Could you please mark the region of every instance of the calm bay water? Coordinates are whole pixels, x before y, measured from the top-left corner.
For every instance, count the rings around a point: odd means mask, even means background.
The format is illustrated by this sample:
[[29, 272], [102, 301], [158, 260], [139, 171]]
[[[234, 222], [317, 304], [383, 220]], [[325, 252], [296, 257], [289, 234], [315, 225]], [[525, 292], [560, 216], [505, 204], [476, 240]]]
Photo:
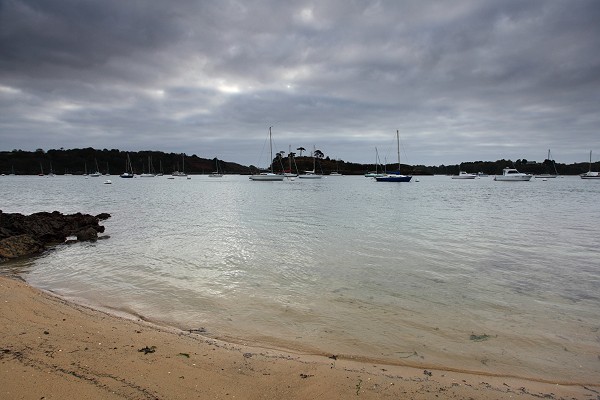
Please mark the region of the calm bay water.
[[[443, 176], [418, 177], [419, 183], [379, 183], [364, 177], [329, 177], [319, 180], [253, 182], [242, 176], [177, 178], [171, 181], [165, 177], [128, 179], [112, 177], [113, 185], [103, 185], [104, 177], [84, 179], [80, 176], [32, 177], [0, 176], [0, 210], [27, 214], [40, 211], [110, 213], [112, 218], [102, 223], [111, 239], [59, 247], [37, 258], [2, 264], [0, 273], [17, 273], [32, 285], [87, 304], [128, 313], [185, 329], [205, 328], [209, 336], [241, 342], [280, 347], [306, 352], [342, 355], [380, 362], [451, 368], [564, 381], [598, 382], [600, 373], [600, 183], [571, 177], [525, 182], [494, 182], [492, 177], [462, 181]], [[486, 335], [482, 341], [472, 340], [471, 335]]]

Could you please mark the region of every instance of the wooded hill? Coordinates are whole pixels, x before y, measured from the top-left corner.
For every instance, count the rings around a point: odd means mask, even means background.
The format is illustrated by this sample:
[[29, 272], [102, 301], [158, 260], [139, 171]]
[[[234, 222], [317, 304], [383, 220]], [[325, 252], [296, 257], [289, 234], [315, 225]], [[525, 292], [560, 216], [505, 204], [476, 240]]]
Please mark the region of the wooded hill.
[[[119, 150], [99, 150], [91, 148], [82, 149], [38, 150], [32, 152], [17, 150], [0, 152], [0, 173], [8, 175], [13, 172], [18, 175], [34, 175], [52, 172], [58, 175], [67, 174], [80, 175], [94, 172], [97, 164], [100, 173], [120, 174], [124, 172], [128, 154], [136, 174], [150, 171], [170, 174], [174, 171], [184, 171], [189, 174], [207, 174], [216, 170], [217, 162], [220, 170], [227, 174], [250, 174], [259, 170], [255, 167], [214, 159], [206, 159], [191, 155], [153, 151], [124, 152]], [[461, 170], [472, 173], [482, 172], [490, 175], [501, 174], [504, 167], [517, 168], [521, 172], [536, 174], [554, 173], [555, 169], [561, 175], [577, 175], [588, 171], [590, 167], [588, 162], [571, 164], [553, 163], [550, 159], [540, 163], [529, 162], [524, 159], [514, 161], [504, 160], [464, 162], [459, 165], [426, 166], [422, 165], [402, 165], [401, 173], [415, 175], [455, 175]], [[316, 160], [316, 172], [326, 174], [336, 171], [345, 175], [362, 175], [369, 171], [375, 171], [376, 164], [362, 164], [330, 159], [322, 154]], [[309, 156], [295, 156], [292, 165], [292, 172], [313, 170], [313, 159]], [[289, 158], [279, 153], [273, 161], [274, 172], [279, 172], [289, 169]], [[377, 165], [377, 170], [397, 170], [397, 164]], [[600, 161], [592, 164], [592, 171], [600, 171]]]

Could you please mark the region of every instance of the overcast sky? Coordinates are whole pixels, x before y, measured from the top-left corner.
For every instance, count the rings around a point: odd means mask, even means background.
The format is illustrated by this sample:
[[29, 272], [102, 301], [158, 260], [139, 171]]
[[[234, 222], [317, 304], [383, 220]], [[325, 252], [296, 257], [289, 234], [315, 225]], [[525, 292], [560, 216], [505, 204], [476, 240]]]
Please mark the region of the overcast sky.
[[109, 0], [0, 0], [0, 150], [86, 148], [180, 152], [245, 164], [266, 165], [265, 142], [271, 125], [276, 151], [317, 146], [328, 157], [356, 162], [373, 162], [376, 148], [390, 162], [395, 161], [395, 131], [400, 131], [403, 163], [431, 165], [454, 164], [464, 161], [511, 159], [543, 160], [551, 148], [553, 159], [562, 163], [585, 162], [593, 149], [595, 161], [600, 157], [600, 0], [402, 1], [321, 0], [316, 2], [264, 0], [177, 0], [135, 1]]

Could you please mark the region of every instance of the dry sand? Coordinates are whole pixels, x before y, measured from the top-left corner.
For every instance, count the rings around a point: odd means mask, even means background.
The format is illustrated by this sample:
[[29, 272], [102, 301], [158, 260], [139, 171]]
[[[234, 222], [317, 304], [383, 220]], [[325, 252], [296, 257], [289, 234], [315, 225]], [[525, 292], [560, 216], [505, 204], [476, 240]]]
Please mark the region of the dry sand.
[[377, 365], [316, 355], [308, 355], [222, 342], [193, 333], [153, 325], [146, 322], [122, 318], [75, 304], [33, 288], [20, 281], [0, 277], [0, 399], [355, 399], [600, 399], [600, 385], [559, 385], [510, 377], [479, 375], [453, 371], [427, 370], [399, 366]]

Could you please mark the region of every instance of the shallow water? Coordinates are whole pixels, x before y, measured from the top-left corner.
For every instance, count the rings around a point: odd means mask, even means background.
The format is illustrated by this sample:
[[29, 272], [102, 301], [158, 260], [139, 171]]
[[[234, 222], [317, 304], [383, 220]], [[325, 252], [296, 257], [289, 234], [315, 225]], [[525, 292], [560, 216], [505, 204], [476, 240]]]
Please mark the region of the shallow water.
[[205, 328], [212, 337], [308, 352], [341, 355], [380, 362], [451, 368], [562, 381], [597, 382], [600, 372], [600, 217], [600, 183], [571, 177], [525, 182], [495, 182], [491, 177], [464, 181], [443, 176], [418, 177], [419, 183], [379, 183], [364, 177], [329, 177], [319, 180], [253, 182], [242, 176], [176, 178], [112, 179], [113, 185], [103, 185], [104, 179], [75, 176], [38, 177], [0, 176], [0, 208], [5, 212], [30, 213], [40, 211], [110, 213], [113, 217], [103, 223], [110, 239], [55, 248], [39, 258], [3, 264], [3, 273], [17, 272], [32, 285], [86, 303], [128, 313], [186, 329]]

